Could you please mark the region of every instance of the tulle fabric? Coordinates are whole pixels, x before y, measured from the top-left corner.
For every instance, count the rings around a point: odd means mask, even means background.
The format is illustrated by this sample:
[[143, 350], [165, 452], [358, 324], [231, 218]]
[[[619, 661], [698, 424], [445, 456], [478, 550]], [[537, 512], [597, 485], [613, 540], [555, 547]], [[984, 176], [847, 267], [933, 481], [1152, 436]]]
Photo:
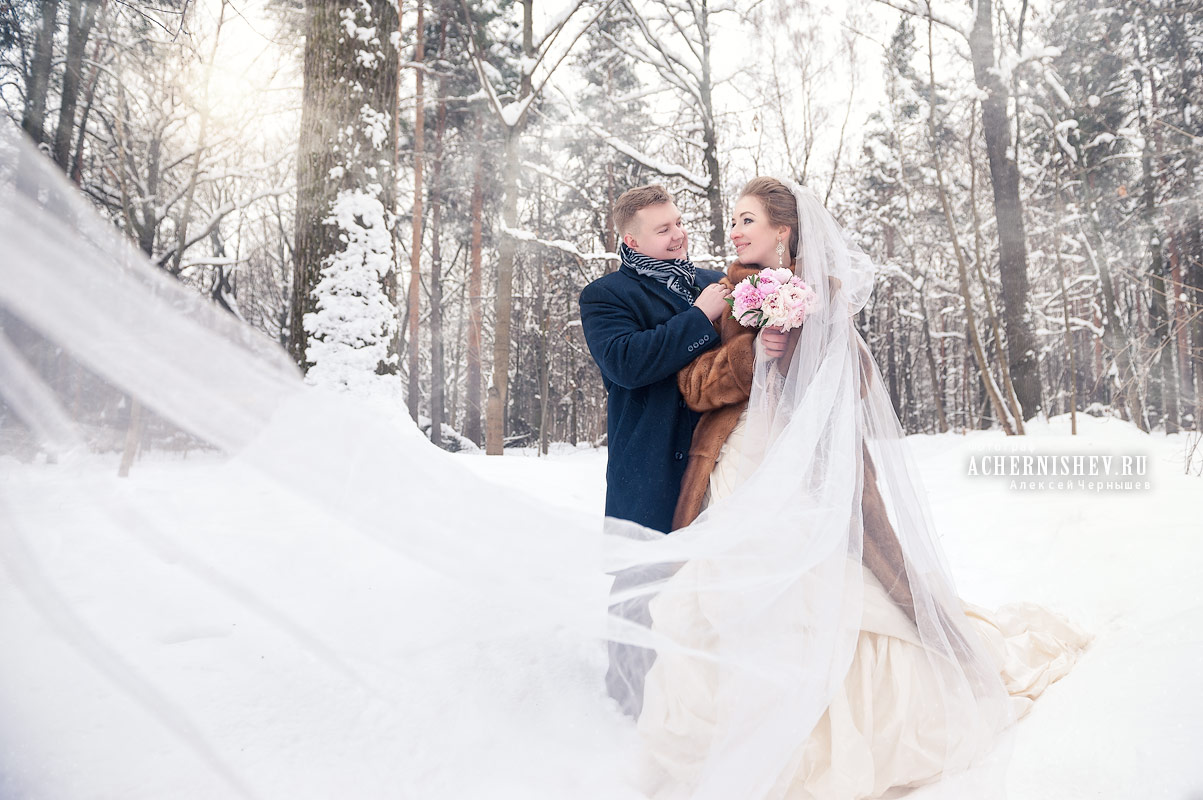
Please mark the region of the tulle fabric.
[[[804, 237], [798, 263], [821, 299], [784, 374], [758, 361], [746, 434], [755, 466], [745, 483], [686, 529], [668, 536], [627, 523], [551, 508], [478, 479], [371, 405], [308, 387], [277, 345], [155, 268], [10, 126], [0, 130], [0, 464], [18, 478], [0, 485], [0, 574], [10, 622], [28, 635], [13, 651], [62, 652], [113, 704], [58, 707], [49, 727], [34, 713], [5, 723], [0, 782], [6, 796], [328, 796], [332, 785], [367, 798], [404, 784], [399, 796], [472, 797], [489, 787], [521, 785], [527, 796], [633, 797], [607, 715], [618, 717], [598, 687], [592, 701], [564, 704], [578, 667], [538, 671], [565, 642], [610, 643], [633, 675], [645, 669], [648, 654], [697, 660], [717, 672], [714, 735], [695, 775], [674, 790], [692, 798], [769, 798], [848, 674], [864, 616], [862, 559], [860, 442], [867, 442], [902, 543], [916, 606], [916, 636], [929, 656], [942, 726], [959, 734], [943, 757], [949, 772], [983, 763], [1012, 717], [1008, 695], [979, 641], [969, 636], [877, 371], [864, 395], [851, 316], [869, 297], [873, 269], [809, 193], [798, 191]], [[51, 461], [80, 470], [98, 458], [114, 467], [131, 435], [144, 451], [182, 447], [226, 455], [213, 465], [228, 486], [253, 474], [276, 504], [333, 520], [324, 547], [374, 554], [395, 572], [377, 659], [355, 658], [338, 614], [312, 602], [312, 585], [267, 571], [246, 574], [215, 550], [214, 530], [186, 515], [163, 521], [141, 496], [81, 479], [71, 486], [69, 512], [24, 504], [26, 464]], [[191, 582], [164, 583], [148, 604], [168, 609], [197, 580], [278, 635], [290, 682], [261, 663], [134, 664], [146, 602], [113, 619], [98, 619], [86, 612], [100, 600], [125, 608], [126, 587], [99, 582], [83, 605], [46, 569], [38, 551], [86, 520], [102, 533], [130, 537], [158, 555], [129, 563], [146, 578], [172, 563], [186, 566]], [[303, 749], [325, 730], [286, 733], [249, 750], [222, 746], [245, 725], [267, 725], [333, 693], [332, 709], [352, 708], [339, 735], [388, 717], [379, 734], [422, 749], [420, 770], [393, 776], [388, 765], [406, 763], [407, 747], [368, 770], [358, 761]], [[648, 604], [676, 593], [710, 597], [714, 641], [690, 642], [649, 625]], [[288, 564], [294, 515], [262, 513], [257, 523]], [[139, 784], [155, 760], [171, 758], [174, 785]], [[202, 699], [171, 688], [198, 671], [214, 684]], [[98, 756], [133, 731], [154, 750]], [[503, 640], [534, 656], [478, 662]], [[257, 595], [256, 580], [285, 583], [288, 599]], [[102, 767], [68, 784], [64, 776], [90, 756]], [[427, 663], [431, 653], [448, 653], [454, 679]], [[76, 750], [64, 754], [53, 747], [57, 730], [70, 732]], [[24, 701], [19, 685], [0, 691], [5, 707]], [[993, 779], [972, 797], [987, 798], [1002, 785]]]
[[[600, 520], [479, 479], [454, 457], [428, 444], [402, 413], [391, 416], [377, 404], [308, 386], [279, 345], [157, 268], [12, 126], [0, 124], [0, 626], [9, 654], [0, 665], [0, 796], [8, 798], [191, 798], [470, 797], [505, 786], [538, 796], [627, 797], [620, 760], [628, 743], [593, 671], [603, 655], [609, 580], [599, 565]], [[126, 449], [143, 454], [125, 483], [115, 478]]]
[[[933, 670], [913, 622], [891, 597], [872, 570], [849, 559], [846, 568], [860, 573], [864, 591], [860, 632], [848, 672], [815, 727], [795, 747], [794, 755], [768, 796], [804, 800], [856, 800], [882, 796], [891, 790], [924, 785], [944, 777], [949, 738], [958, 738], [961, 732], [943, 727], [948, 717], [940, 712], [942, 680]], [[717, 717], [713, 700], [722, 676], [714, 666], [671, 651], [656, 660], [647, 677], [638, 729], [648, 753], [645, 784], [655, 798], [686, 797], [716, 731]], [[1066, 675], [1090, 637], [1052, 612], [1031, 603], [1008, 604], [993, 614], [973, 604], [962, 603], [971, 630], [980, 636], [1009, 696], [1015, 716], [1024, 716], [1047, 686]], [[682, 593], [657, 597], [648, 609], [655, 629], [701, 650], [715, 647], [711, 598]], [[751, 474], [745, 449], [746, 409], [724, 444], [710, 479], [707, 504], [729, 496]], [[705, 587], [721, 564], [712, 561], [688, 563], [674, 579]]]

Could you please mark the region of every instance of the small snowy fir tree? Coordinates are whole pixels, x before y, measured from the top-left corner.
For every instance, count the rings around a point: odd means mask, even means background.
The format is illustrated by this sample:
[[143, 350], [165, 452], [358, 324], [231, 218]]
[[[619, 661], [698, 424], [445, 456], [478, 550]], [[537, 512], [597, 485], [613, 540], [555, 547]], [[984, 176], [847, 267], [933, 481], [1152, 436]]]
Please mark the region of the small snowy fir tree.
[[382, 282], [392, 266], [392, 244], [378, 185], [370, 185], [364, 189], [345, 189], [338, 194], [327, 222], [337, 225], [343, 249], [335, 252], [325, 260], [314, 293], [318, 310], [305, 316], [304, 327], [309, 339], [307, 358], [313, 365], [308, 373], [309, 381], [316, 384], [351, 389], [362, 389], [375, 379], [378, 365], [396, 363], [395, 353], [389, 353], [389, 345], [395, 332], [396, 310], [383, 291]]

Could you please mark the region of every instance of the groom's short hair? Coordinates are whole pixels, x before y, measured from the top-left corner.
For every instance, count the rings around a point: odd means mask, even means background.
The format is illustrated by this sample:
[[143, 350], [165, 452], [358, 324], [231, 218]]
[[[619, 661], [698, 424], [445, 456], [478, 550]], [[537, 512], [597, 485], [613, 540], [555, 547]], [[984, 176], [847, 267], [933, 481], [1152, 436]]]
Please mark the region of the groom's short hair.
[[617, 200], [612, 211], [612, 219], [619, 237], [631, 232], [631, 227], [639, 210], [650, 206], [673, 202], [673, 197], [662, 184], [651, 184], [626, 190]]

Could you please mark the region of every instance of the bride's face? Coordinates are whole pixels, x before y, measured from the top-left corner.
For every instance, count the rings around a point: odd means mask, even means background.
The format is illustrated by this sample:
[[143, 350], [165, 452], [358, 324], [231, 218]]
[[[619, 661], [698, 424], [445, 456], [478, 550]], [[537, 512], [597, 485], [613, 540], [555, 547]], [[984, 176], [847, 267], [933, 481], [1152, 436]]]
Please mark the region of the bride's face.
[[789, 226], [774, 226], [770, 224], [767, 212], [758, 197], [746, 195], [737, 200], [729, 234], [739, 260], [745, 266], [778, 266], [778, 258], [775, 248], [779, 240], [788, 243], [790, 230]]

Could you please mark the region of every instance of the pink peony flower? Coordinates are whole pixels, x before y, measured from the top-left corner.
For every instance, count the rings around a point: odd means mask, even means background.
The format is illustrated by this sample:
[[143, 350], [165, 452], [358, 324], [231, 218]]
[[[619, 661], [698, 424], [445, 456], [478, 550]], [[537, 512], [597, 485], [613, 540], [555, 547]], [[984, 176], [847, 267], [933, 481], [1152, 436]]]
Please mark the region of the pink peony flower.
[[804, 281], [786, 268], [763, 269], [737, 284], [727, 301], [733, 309], [733, 318], [746, 327], [775, 326], [787, 331], [800, 326], [817, 302], [817, 295]]
[[801, 280], [788, 268], [781, 267], [779, 268], [767, 268], [760, 271], [761, 280], [770, 280], [779, 285], [784, 285], [796, 280]]
[[765, 294], [762, 288], [742, 280], [732, 291], [734, 317], [741, 320], [749, 311], [758, 310], [763, 302]]

